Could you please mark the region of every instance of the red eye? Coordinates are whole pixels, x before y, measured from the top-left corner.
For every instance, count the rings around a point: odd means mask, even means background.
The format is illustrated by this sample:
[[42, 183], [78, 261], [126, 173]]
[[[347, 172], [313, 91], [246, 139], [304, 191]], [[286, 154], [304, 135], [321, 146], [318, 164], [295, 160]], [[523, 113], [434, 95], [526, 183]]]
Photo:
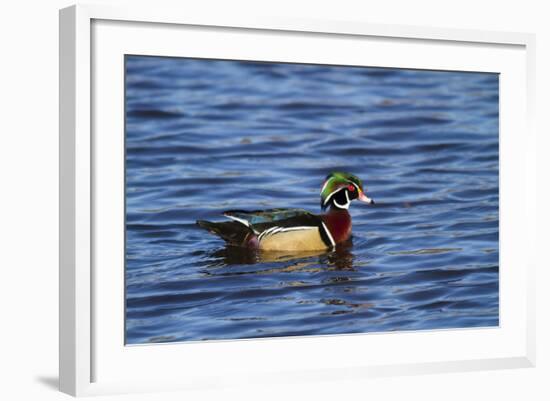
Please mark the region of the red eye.
[[354, 192], [356, 188], [355, 187], [354, 185], [350, 184], [349, 186], [348, 184], [348, 189], [350, 192]]

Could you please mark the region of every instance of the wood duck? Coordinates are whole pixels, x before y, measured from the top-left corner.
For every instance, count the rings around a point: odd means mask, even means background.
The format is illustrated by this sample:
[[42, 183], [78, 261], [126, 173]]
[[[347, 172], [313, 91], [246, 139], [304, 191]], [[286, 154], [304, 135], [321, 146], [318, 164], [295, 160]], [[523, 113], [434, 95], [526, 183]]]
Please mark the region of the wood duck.
[[313, 214], [303, 209], [274, 209], [250, 211], [236, 210], [230, 210], [222, 213], [232, 221], [225, 222], [212, 222], [201, 220], [197, 221], [198, 225], [219, 236], [231, 245], [270, 251], [309, 251], [335, 248], [337, 244], [343, 243], [350, 238], [352, 225], [351, 217], [348, 211], [351, 201], [356, 200], [370, 204], [374, 204], [373, 200], [366, 196], [361, 180], [352, 174], [340, 172], [333, 172], [326, 177], [321, 189], [321, 209], [329, 211], [319, 215]]

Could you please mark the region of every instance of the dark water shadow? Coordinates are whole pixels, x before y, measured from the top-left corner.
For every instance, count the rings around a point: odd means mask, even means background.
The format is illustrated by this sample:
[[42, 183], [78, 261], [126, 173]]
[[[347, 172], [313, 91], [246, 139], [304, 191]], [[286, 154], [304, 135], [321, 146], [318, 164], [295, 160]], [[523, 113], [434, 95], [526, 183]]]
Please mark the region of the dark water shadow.
[[297, 251], [266, 251], [233, 246], [227, 245], [223, 248], [218, 249], [212, 252], [210, 256], [223, 262], [225, 266], [240, 265], [245, 264], [250, 265], [266, 263], [281, 263], [307, 259], [317, 258], [319, 263], [332, 267], [339, 270], [354, 270], [353, 265], [354, 256], [351, 250], [353, 245], [351, 240], [343, 244], [338, 246], [333, 250]]

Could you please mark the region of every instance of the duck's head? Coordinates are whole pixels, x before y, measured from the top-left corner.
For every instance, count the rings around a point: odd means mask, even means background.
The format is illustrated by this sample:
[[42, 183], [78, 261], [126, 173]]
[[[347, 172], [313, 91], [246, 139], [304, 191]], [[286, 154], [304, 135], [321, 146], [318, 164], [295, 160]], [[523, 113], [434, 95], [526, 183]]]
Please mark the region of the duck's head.
[[331, 208], [338, 209], [348, 209], [351, 201], [356, 200], [370, 204], [374, 204], [373, 200], [366, 196], [362, 181], [357, 177], [351, 174], [342, 172], [332, 172], [326, 177], [321, 190], [321, 207], [323, 210], [330, 206]]

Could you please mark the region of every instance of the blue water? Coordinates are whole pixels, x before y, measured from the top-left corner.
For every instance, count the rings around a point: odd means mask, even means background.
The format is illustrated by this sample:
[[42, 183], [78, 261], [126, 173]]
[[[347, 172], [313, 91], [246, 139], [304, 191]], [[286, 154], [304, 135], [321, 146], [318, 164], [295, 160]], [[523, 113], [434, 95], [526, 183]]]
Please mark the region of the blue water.
[[[499, 324], [498, 115], [499, 84], [497, 74], [471, 73], [126, 56], [126, 340], [128, 344], [160, 342], [495, 326]], [[362, 178], [377, 205], [351, 204], [353, 221], [353, 242], [329, 253], [270, 255], [226, 247], [223, 241], [194, 225], [197, 219], [223, 220], [222, 210], [297, 207], [319, 212], [319, 189], [326, 174], [333, 170], [348, 171]]]

